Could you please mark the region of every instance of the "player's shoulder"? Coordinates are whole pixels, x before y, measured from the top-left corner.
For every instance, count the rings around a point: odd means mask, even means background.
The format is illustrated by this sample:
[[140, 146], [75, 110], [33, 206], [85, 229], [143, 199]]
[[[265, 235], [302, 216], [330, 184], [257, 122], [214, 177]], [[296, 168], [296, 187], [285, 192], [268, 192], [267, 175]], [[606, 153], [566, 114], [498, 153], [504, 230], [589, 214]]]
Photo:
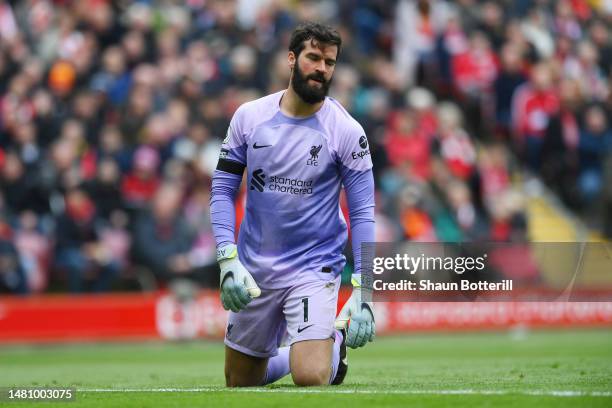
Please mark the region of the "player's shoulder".
[[251, 128], [273, 116], [279, 109], [278, 105], [280, 98], [282, 95], [282, 91], [271, 94], [246, 102], [239, 106], [234, 115], [234, 120], [239, 122], [246, 128]]
[[365, 132], [363, 128], [356, 119], [352, 117], [348, 111], [343, 107], [339, 101], [331, 97], [327, 97], [327, 101], [329, 106], [329, 112], [327, 120], [329, 126], [333, 126], [334, 128], [332, 133], [338, 135], [349, 138], [359, 138], [365, 135]]

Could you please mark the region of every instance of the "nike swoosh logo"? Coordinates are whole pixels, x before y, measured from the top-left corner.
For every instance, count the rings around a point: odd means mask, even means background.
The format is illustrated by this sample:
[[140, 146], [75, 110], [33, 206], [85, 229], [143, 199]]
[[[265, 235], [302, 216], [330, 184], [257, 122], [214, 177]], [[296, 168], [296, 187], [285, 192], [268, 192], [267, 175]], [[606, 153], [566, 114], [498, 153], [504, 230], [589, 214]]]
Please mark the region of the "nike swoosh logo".
[[257, 143], [256, 141], [253, 145], [253, 149], [258, 149], [267, 147], [271, 147], [273, 145], [257, 145]]
[[315, 324], [311, 324], [303, 327], [298, 327], [297, 332], [300, 333], [305, 330], [309, 328]]

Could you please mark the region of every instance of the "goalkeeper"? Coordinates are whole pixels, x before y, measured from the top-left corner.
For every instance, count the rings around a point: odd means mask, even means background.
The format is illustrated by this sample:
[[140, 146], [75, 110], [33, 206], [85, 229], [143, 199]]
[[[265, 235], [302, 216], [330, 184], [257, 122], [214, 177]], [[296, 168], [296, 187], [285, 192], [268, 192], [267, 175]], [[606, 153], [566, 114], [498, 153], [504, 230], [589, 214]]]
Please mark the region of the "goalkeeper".
[[[291, 36], [287, 63], [291, 74], [287, 89], [241, 105], [232, 118], [213, 179], [211, 201], [211, 217], [217, 244], [217, 257], [221, 271], [221, 298], [224, 308], [231, 310], [225, 337], [225, 377], [228, 386], [253, 386], [271, 383], [290, 373], [295, 384], [305, 386], [342, 383], [347, 371], [346, 346], [358, 348], [373, 340], [376, 331], [371, 303], [361, 299], [361, 242], [374, 242], [374, 183], [368, 142], [363, 129], [336, 100], [327, 97], [341, 43], [338, 31], [317, 23], [306, 23], [298, 26]], [[347, 226], [339, 207], [339, 196], [343, 185], [348, 199], [355, 268], [353, 293], [336, 320], [336, 308], [341, 273], [346, 260], [342, 253], [347, 241]], [[234, 200], [246, 168], [248, 193], [245, 213], [236, 245]], [[284, 341], [290, 346], [280, 347]]]

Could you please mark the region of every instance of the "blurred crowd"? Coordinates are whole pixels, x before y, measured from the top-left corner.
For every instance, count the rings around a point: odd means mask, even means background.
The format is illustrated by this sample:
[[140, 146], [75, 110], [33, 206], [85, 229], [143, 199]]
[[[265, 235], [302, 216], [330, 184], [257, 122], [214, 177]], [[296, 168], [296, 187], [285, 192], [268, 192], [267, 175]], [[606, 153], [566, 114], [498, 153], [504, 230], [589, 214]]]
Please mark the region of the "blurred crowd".
[[[351, 0], [329, 1], [251, 0], [122, 1], [94, 0], [0, 0], [0, 292], [89, 291], [155, 289], [182, 277], [202, 285], [215, 285], [218, 278], [209, 212], [210, 180], [232, 112], [242, 103], [285, 88], [288, 84], [287, 43], [296, 22], [308, 20], [326, 21], [339, 29], [344, 41], [331, 92], [363, 126], [370, 140], [377, 187], [377, 241], [517, 241], [528, 239], [524, 194], [519, 182], [527, 177], [540, 177], [569, 207], [610, 238], [612, 231], [612, 151], [610, 72], [612, 65], [612, 2], [608, 0], [456, 0]], [[244, 191], [237, 200], [238, 219], [244, 208]]]

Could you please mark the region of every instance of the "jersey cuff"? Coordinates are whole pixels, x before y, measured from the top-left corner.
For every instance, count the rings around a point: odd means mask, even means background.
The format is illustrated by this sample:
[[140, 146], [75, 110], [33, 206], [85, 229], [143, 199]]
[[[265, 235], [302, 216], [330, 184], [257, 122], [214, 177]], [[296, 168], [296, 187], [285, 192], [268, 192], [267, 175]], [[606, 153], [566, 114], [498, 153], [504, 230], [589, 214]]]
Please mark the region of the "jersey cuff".
[[233, 160], [225, 159], [219, 159], [216, 169], [222, 171], [233, 174], [241, 176], [244, 170], [245, 165], [239, 162]]

